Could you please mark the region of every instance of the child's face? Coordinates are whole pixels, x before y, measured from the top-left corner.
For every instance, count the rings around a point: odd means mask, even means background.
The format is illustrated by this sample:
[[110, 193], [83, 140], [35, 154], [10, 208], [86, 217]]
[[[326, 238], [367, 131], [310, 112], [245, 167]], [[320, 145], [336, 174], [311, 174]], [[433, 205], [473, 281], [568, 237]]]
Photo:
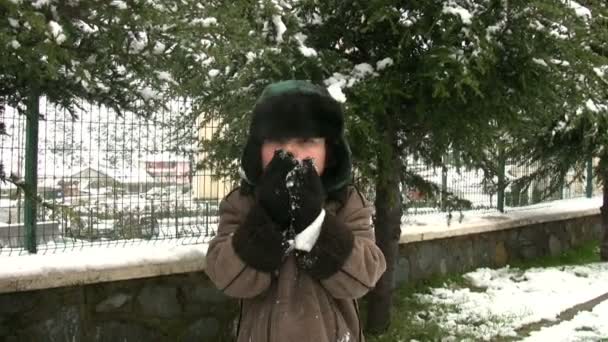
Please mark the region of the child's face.
[[313, 159], [318, 174], [322, 175], [325, 167], [326, 155], [326, 149], [325, 138], [317, 137], [319, 138], [290, 138], [275, 140], [264, 140], [261, 150], [262, 163], [264, 170], [272, 159], [275, 151], [281, 149], [288, 152], [291, 152], [297, 160], [301, 161], [305, 159]]

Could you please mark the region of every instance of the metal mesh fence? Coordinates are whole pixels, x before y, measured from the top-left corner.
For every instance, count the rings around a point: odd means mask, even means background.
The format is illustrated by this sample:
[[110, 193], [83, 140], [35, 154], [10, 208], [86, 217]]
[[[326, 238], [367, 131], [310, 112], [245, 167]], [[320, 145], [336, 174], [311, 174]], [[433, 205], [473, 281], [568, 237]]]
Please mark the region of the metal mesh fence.
[[[106, 108], [84, 104], [82, 109], [77, 111], [78, 119], [65, 110], [49, 105], [42, 99], [40, 108], [37, 189], [38, 194], [49, 206], [37, 206], [36, 242], [39, 253], [50, 251], [97, 245], [127, 245], [179, 239], [179, 243], [201, 243], [213, 236], [216, 227], [219, 201], [233, 186], [219, 175], [204, 170], [195, 170], [196, 161], [205, 157], [196, 153], [194, 146], [176, 146], [174, 136], [188, 134], [207, 135], [214, 131], [213, 124], [203, 128], [189, 127], [190, 132], [179, 132], [173, 123], [179, 114], [187, 109], [187, 102], [170, 103], [168, 110], [143, 118], [127, 113], [121, 116]], [[14, 184], [0, 182], [0, 254], [19, 254], [24, 252], [25, 238], [24, 215], [24, 195]], [[25, 161], [25, 116], [19, 114], [15, 108], [6, 107], [0, 121], [5, 123], [8, 135], [0, 137], [0, 153], [5, 173], [15, 179], [23, 178]]]
[[419, 161], [408, 161], [408, 166], [410, 171], [418, 175], [427, 181], [435, 185], [443, 194], [438, 195], [437, 198], [433, 198], [416, 188], [408, 189], [405, 197], [409, 215], [418, 215], [435, 213], [447, 210], [445, 202], [449, 201], [448, 197], [461, 199], [470, 202], [470, 207], [466, 207], [467, 210], [483, 211], [496, 210], [497, 206], [497, 192], [496, 187], [484, 181], [484, 177], [483, 170], [475, 170], [459, 168], [454, 166], [440, 167], [431, 167]]
[[[40, 107], [41, 120], [39, 126], [37, 193], [49, 206], [37, 206], [36, 243], [39, 253], [43, 253], [92, 246], [109, 246], [164, 242], [188, 244], [204, 242], [212, 237], [217, 226], [219, 201], [235, 186], [219, 175], [205, 170], [195, 170], [195, 164], [205, 156], [196, 152], [195, 146], [175, 142], [175, 136], [209, 137], [217, 128], [212, 123], [202, 128], [192, 127], [180, 129], [173, 123], [189, 107], [186, 101], [170, 103], [168, 109], [144, 118], [127, 113], [121, 116], [106, 108], [83, 103], [75, 118], [65, 110], [49, 105], [42, 99]], [[411, 160], [408, 169], [454, 197], [471, 202], [469, 210], [494, 211], [499, 207], [497, 180], [484, 180], [483, 170], [459, 169], [455, 167], [436, 168]], [[536, 181], [528, 189], [515, 189], [510, 181], [534, 172], [535, 166], [523, 168], [507, 163], [505, 169], [507, 184], [503, 195], [506, 211], [548, 200], [583, 197], [589, 189], [585, 179], [573, 180], [576, 176], [570, 172], [561, 190], [545, 199], [541, 195], [549, 180]], [[25, 253], [24, 194], [13, 184], [0, 182], [0, 255], [17, 255]], [[0, 157], [6, 173], [18, 181], [24, 176], [26, 155], [25, 136], [26, 119], [13, 108], [7, 107], [0, 115], [0, 121], [5, 124], [8, 135], [0, 137]], [[445, 198], [431, 198], [418, 189], [404, 188], [408, 216], [446, 211]], [[598, 184], [591, 184], [594, 194], [599, 192]]]
[[[556, 181], [548, 178], [534, 180], [526, 189], [519, 188], [513, 183], [509, 184], [505, 190], [505, 204], [506, 210], [514, 210], [518, 208], [555, 200], [578, 198], [597, 195], [601, 193], [601, 189], [598, 183], [587, 173], [581, 174], [576, 174], [575, 170], [570, 170], [563, 179], [558, 180], [560, 185], [559, 188], [551, 193], [547, 192], [551, 181]], [[512, 165], [507, 167], [508, 176], [513, 180], [530, 174], [538, 169], [538, 163], [524, 167]]]
[[[413, 161], [408, 161], [408, 166], [411, 171], [421, 176], [425, 180], [436, 185], [438, 189], [442, 190], [457, 198], [469, 201], [471, 206], [465, 210], [484, 211], [494, 211], [498, 209], [499, 194], [498, 179], [485, 179], [483, 169], [465, 169], [448, 166], [444, 168], [430, 167], [424, 163]], [[523, 167], [506, 162], [505, 168], [504, 211], [511, 211], [519, 208], [555, 200], [586, 197], [589, 190], [593, 196], [601, 193], [601, 189], [595, 180], [588, 181], [588, 174], [578, 175], [573, 171], [569, 171], [562, 181], [561, 189], [552, 193], [546, 193], [551, 181], [550, 179], [542, 179], [533, 181], [526, 189], [516, 187], [515, 180], [532, 174], [539, 166], [535, 164]], [[441, 197], [433, 199], [417, 189], [406, 189], [405, 197], [409, 215], [418, 215], [436, 213], [446, 210]]]

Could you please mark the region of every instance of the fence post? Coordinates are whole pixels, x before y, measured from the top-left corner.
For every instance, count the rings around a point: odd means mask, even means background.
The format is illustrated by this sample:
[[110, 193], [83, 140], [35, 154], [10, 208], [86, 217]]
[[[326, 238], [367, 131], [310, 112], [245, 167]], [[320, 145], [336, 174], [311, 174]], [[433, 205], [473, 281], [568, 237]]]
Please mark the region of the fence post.
[[178, 214], [179, 216], [178, 203], [178, 199], [176, 194], [175, 203], [175, 233], [176, 237], [179, 237], [179, 219]]
[[29, 96], [27, 101], [26, 128], [25, 172], [25, 180], [24, 213], [25, 243], [27, 250], [31, 253], [36, 253], [36, 217], [37, 177], [37, 155], [38, 135], [39, 113], [39, 95], [34, 89]]
[[154, 200], [152, 197], [151, 201], [150, 212], [150, 216], [152, 221], [154, 220], [155, 210], [154, 204]]
[[21, 198], [22, 190], [19, 188], [17, 188], [17, 217], [16, 221], [17, 223], [21, 223], [22, 216], [21, 215], [22, 209]]
[[205, 204], [205, 237], [208, 237], [209, 235], [209, 202], [206, 201]]
[[590, 199], [593, 195], [593, 167], [592, 160], [591, 158], [587, 161], [586, 170], [586, 197]]
[[504, 150], [502, 147], [499, 152], [498, 159], [498, 168], [497, 201], [497, 208], [500, 212], [504, 212], [506, 182], [505, 181], [505, 172], [506, 162], [504, 154]]
[[445, 212], [447, 209], [447, 189], [448, 191], [447, 182], [447, 178], [448, 170], [446, 166], [442, 166], [441, 185], [441, 211]]

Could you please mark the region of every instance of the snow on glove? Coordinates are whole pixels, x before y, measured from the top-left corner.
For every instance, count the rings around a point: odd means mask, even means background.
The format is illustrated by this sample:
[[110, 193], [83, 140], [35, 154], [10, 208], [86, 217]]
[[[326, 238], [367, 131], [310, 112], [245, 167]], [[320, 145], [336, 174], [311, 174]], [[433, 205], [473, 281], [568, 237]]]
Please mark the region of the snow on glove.
[[289, 188], [292, 202], [293, 229], [297, 235], [308, 227], [318, 218], [322, 211], [325, 198], [325, 191], [321, 179], [316, 170], [311, 159], [305, 159], [293, 170], [293, 186]]
[[291, 197], [294, 202], [293, 208], [293, 225], [297, 234], [295, 239], [296, 259], [299, 268], [305, 270], [313, 277], [321, 280], [329, 277], [341, 269], [352, 251], [354, 244], [354, 236], [351, 230], [334, 216], [324, 211], [323, 206], [325, 199], [325, 192], [320, 178], [311, 160], [304, 160], [301, 167], [294, 170], [296, 174], [294, 187], [291, 191]]
[[289, 226], [291, 218], [290, 211], [290, 200], [288, 191], [286, 185], [286, 176], [298, 164], [291, 153], [281, 150], [277, 150], [261, 177], [256, 189], [256, 199], [274, 222], [280, 226], [282, 230], [286, 230]]

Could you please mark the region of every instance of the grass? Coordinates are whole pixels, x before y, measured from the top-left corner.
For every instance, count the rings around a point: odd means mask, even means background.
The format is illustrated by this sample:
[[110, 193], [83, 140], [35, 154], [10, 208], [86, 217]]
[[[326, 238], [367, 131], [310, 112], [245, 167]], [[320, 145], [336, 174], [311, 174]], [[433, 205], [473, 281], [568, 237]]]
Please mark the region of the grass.
[[[421, 281], [417, 283], [400, 287], [395, 291], [393, 300], [392, 317], [393, 317], [390, 328], [385, 333], [378, 335], [374, 335], [366, 334], [366, 341], [371, 342], [408, 342], [413, 339], [420, 341], [435, 341], [450, 334], [433, 320], [429, 319], [426, 315], [429, 309], [427, 304], [420, 303], [414, 296], [417, 293], [430, 293], [430, 289], [437, 287], [446, 286], [446, 284], [456, 287], [466, 286], [466, 282], [460, 274], [446, 277], [437, 277], [430, 279]], [[362, 305], [363, 309], [361, 313], [365, 316], [367, 303], [363, 300]], [[362, 322], [365, 322], [365, 317], [362, 318]]]
[[599, 241], [594, 241], [588, 242], [574, 249], [568, 250], [557, 256], [545, 256], [532, 260], [513, 262], [511, 266], [523, 269], [527, 269], [535, 267], [547, 267], [571, 265], [578, 265], [591, 263], [600, 261], [599, 252]]
[[[470, 286], [461, 274], [443, 277], [436, 277], [413, 284], [408, 284], [397, 289], [394, 294], [391, 325], [387, 331], [379, 335], [366, 334], [366, 342], [408, 342], [412, 340], [423, 341], [439, 341], [448, 336], [454, 336], [456, 341], [474, 341], [473, 336], [459, 335], [442, 327], [429, 317], [428, 313], [431, 309], [428, 304], [421, 303], [416, 299], [415, 294], [420, 293], [430, 293], [431, 288], [442, 287], [461, 288]], [[513, 262], [510, 267], [516, 267], [523, 270], [536, 267], [545, 267], [586, 264], [600, 261], [599, 256], [599, 241], [592, 241], [575, 249], [569, 250], [557, 256], [547, 256], [532, 260]], [[453, 312], [455, 308], [445, 307], [441, 308], [433, 307], [433, 311]], [[362, 313], [364, 317], [367, 309], [365, 299], [362, 303]], [[493, 323], [500, 324], [499, 320]], [[365, 322], [365, 316], [361, 321]]]

